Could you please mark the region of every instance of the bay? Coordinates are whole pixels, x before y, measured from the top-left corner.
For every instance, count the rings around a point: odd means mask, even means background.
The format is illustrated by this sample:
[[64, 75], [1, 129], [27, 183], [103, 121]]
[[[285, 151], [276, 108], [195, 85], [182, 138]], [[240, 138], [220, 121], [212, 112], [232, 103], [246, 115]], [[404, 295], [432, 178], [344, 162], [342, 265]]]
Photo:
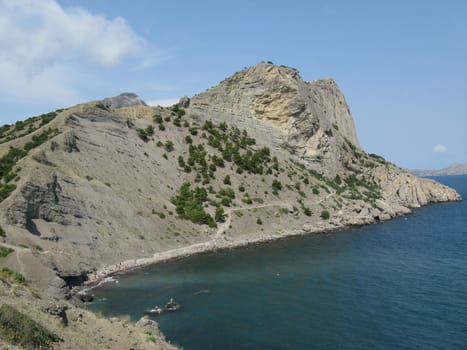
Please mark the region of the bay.
[[[135, 321], [141, 317], [145, 309], [164, 304], [171, 297], [184, 306], [182, 311], [154, 317], [167, 339], [187, 350], [210, 349], [467, 349], [467, 204], [462, 202], [431, 205], [415, 210], [413, 214], [386, 222], [322, 235], [313, 235], [278, 241], [227, 251], [208, 253], [152, 266], [118, 277], [118, 283], [107, 284], [95, 290], [96, 300], [88, 307], [107, 316], [128, 315]], [[467, 176], [436, 177], [435, 179], [458, 190], [463, 198], [467, 198]]]

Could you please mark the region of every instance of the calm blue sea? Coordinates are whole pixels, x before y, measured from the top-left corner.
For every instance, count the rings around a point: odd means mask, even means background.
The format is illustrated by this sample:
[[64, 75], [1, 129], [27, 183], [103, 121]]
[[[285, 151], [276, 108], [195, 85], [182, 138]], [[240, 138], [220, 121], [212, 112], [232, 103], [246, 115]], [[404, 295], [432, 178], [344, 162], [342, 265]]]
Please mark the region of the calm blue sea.
[[[185, 306], [181, 312], [155, 317], [168, 339], [186, 350], [209, 349], [406, 349], [467, 349], [467, 202], [432, 205], [417, 210], [411, 215], [383, 223], [328, 234], [296, 238], [233, 250], [200, 255], [155, 266], [119, 277], [119, 284], [109, 284], [95, 291], [97, 300], [89, 307], [106, 315], [130, 314], [133, 319], [139, 319], [146, 308], [164, 304], [171, 297]], [[455, 188], [467, 200], [467, 176], [436, 177], [435, 179]]]

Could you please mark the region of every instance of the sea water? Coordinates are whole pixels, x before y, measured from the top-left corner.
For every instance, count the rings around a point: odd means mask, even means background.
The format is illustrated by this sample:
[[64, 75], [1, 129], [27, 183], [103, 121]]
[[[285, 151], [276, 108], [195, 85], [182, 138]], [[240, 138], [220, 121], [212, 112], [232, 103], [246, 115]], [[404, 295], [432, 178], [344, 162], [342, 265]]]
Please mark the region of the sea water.
[[[413, 214], [386, 222], [322, 235], [313, 235], [195, 256], [150, 267], [119, 277], [119, 283], [108, 284], [94, 291], [97, 300], [89, 307], [106, 315], [130, 315], [135, 321], [141, 317], [145, 309], [163, 305], [172, 297], [183, 306], [183, 310], [154, 317], [167, 339], [187, 350], [210, 349], [467, 349], [467, 206], [465, 200], [461, 202], [431, 205], [415, 210]], [[435, 178], [459, 191], [463, 198], [467, 198], [467, 175]]]

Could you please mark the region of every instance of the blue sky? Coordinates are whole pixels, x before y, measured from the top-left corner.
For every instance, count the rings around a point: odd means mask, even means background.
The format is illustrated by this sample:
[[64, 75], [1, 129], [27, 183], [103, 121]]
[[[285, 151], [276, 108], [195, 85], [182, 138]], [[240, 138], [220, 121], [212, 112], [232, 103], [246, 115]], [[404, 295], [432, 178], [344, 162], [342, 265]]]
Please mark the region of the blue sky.
[[413, 168], [441, 168], [455, 162], [467, 162], [467, 0], [423, 1], [293, 1], [201, 1], [45, 0], [0, 0], [0, 123], [7, 123], [81, 102], [115, 95], [124, 91], [136, 91], [144, 100], [155, 103], [171, 103], [184, 95], [190, 96], [217, 84], [235, 72], [264, 60], [297, 68], [305, 81], [333, 76], [345, 95], [355, 121], [361, 145], [366, 151], [379, 154], [401, 166]]

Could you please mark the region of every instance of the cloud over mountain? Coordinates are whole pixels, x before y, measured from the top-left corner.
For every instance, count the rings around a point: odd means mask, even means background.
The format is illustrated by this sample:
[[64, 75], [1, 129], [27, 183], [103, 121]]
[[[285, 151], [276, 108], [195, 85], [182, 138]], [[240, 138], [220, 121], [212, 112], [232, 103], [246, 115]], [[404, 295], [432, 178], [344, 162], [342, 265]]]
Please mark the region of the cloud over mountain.
[[65, 102], [75, 99], [77, 95], [74, 85], [81, 73], [90, 67], [99, 67], [109, 69], [131, 58], [138, 60], [138, 65], [145, 64], [155, 55], [150, 50], [146, 41], [136, 33], [122, 17], [111, 19], [93, 14], [79, 7], [63, 8], [54, 0], [35, 1], [31, 0], [0, 0], [0, 75], [2, 79], [0, 90], [0, 97], [15, 98], [41, 99], [54, 97]]

